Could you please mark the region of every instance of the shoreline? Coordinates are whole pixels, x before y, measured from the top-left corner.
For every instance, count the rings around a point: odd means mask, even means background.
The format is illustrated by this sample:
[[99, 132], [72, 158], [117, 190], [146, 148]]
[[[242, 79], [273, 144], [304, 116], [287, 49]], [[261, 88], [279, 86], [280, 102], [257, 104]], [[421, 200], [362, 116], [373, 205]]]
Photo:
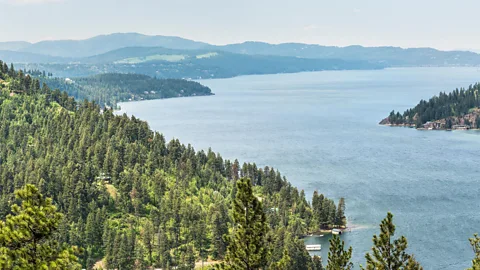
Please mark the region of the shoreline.
[[346, 226], [343, 228], [323, 229], [314, 232], [310, 232], [304, 235], [300, 235], [300, 239], [304, 239], [310, 237], [322, 237], [326, 235], [332, 234], [333, 229], [337, 229], [341, 231], [341, 234], [348, 232], [356, 231], [361, 230], [373, 228], [375, 227], [372, 225], [350, 224], [352, 225]]
[[418, 128], [414, 127], [416, 126], [411, 125], [407, 125], [401, 124], [403, 125], [389, 124], [379, 124], [377, 125], [391, 127], [396, 127], [409, 128], [417, 130], [430, 131], [467, 131], [471, 130], [474, 131], [480, 131], [480, 128], [476, 128], [460, 129], [436, 129]]
[[[125, 103], [142, 102], [156, 100], [176, 99], [181, 98], [188, 98], [203, 97], [215, 96], [215, 93], [210, 93], [212, 94], [201, 95], [197, 95], [174, 97], [161, 98], [157, 98], [138, 100], [128, 100], [117, 102], [117, 107], [119, 106], [118, 104]], [[122, 111], [121, 107], [120, 105], [120, 109], [113, 108], [114, 113], [115, 112]]]

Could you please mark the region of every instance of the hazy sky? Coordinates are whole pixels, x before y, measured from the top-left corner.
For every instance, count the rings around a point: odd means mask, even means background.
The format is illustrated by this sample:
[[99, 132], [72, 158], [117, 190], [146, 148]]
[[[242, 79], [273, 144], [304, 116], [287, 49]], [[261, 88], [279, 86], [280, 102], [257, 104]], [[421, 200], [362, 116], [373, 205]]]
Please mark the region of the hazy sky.
[[480, 0], [287, 0], [99, 0], [0, 0], [0, 16], [4, 23], [0, 30], [0, 41], [26, 40], [33, 42], [46, 39], [83, 39], [97, 35], [118, 32], [138, 32], [146, 34], [173, 35], [216, 44], [223, 44], [252, 40], [278, 43], [291, 41], [327, 45], [343, 46], [357, 44], [368, 46], [389, 45], [407, 47], [433, 47], [443, 49], [480, 49]]

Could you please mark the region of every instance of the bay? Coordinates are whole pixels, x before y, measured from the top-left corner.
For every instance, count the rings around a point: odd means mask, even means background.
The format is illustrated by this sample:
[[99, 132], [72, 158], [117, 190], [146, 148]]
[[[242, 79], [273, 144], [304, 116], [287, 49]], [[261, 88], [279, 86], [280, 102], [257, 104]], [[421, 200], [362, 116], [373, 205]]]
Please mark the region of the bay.
[[[147, 121], [150, 127], [163, 133], [167, 139], [178, 138], [184, 143], [190, 143], [198, 150], [211, 148], [225, 158], [275, 167], [295, 186], [306, 191], [309, 201], [314, 190], [336, 199], [346, 197], [348, 222], [356, 227], [341, 237], [354, 248], [353, 259], [355, 264], [365, 263], [364, 254], [371, 249], [372, 235], [378, 233], [378, 225], [388, 211], [393, 212], [398, 234], [408, 237], [410, 251], [414, 253], [425, 269], [463, 269], [469, 266], [473, 257], [468, 240], [475, 232], [480, 232], [480, 131], [419, 131], [414, 129], [379, 126], [378, 122], [393, 109], [402, 111], [415, 105], [421, 99], [427, 99], [441, 91], [450, 91], [458, 87], [466, 87], [480, 79], [480, 70], [476, 68], [403, 68], [371, 71], [332, 71], [254, 76], [199, 81], [211, 88], [215, 96], [121, 103], [121, 111]], [[328, 236], [307, 241], [322, 244], [323, 250], [319, 253], [326, 259], [328, 252]]]

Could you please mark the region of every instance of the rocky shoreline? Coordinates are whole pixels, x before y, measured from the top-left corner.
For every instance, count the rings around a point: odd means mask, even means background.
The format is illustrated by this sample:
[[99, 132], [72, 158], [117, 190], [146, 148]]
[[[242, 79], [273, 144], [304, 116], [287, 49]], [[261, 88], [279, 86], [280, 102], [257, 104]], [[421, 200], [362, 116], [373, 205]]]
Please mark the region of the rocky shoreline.
[[469, 113], [462, 116], [449, 117], [447, 118], [432, 121], [428, 121], [424, 123], [417, 123], [416, 115], [412, 120], [414, 121], [399, 123], [392, 123], [389, 117], [382, 119], [379, 124], [382, 125], [396, 127], [402, 127], [415, 128], [419, 130], [461, 130], [480, 129], [480, 108], [473, 108]]

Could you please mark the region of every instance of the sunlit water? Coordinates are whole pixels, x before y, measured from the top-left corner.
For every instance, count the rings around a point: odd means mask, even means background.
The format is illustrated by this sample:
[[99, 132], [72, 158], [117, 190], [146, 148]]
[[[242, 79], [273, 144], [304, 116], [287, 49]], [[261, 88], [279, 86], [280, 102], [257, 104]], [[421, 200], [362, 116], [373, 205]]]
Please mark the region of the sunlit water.
[[[480, 80], [480, 71], [476, 68], [410, 68], [373, 71], [327, 71], [323, 72], [240, 77], [231, 79], [200, 81], [212, 89], [216, 96], [135, 102], [121, 104], [123, 111], [148, 121], [152, 129], [163, 132], [168, 139], [175, 137], [186, 143], [190, 143], [197, 149], [212, 149], [226, 158], [254, 162], [261, 166], [269, 165], [279, 169], [297, 187], [305, 190], [309, 197], [315, 189], [334, 199], [346, 197], [348, 222], [361, 227], [341, 237], [354, 248], [353, 260], [356, 265], [365, 262], [364, 255], [371, 247], [372, 234], [378, 233], [378, 225], [389, 210], [393, 213], [398, 233], [408, 237], [409, 248], [426, 269], [463, 269], [469, 266], [473, 256], [468, 240], [474, 232], [480, 232], [480, 131], [418, 131], [414, 129], [379, 126], [377, 123], [393, 109], [402, 111], [441, 91], [448, 91]], [[322, 243], [322, 254], [326, 259], [328, 250], [328, 237], [308, 241]]]

